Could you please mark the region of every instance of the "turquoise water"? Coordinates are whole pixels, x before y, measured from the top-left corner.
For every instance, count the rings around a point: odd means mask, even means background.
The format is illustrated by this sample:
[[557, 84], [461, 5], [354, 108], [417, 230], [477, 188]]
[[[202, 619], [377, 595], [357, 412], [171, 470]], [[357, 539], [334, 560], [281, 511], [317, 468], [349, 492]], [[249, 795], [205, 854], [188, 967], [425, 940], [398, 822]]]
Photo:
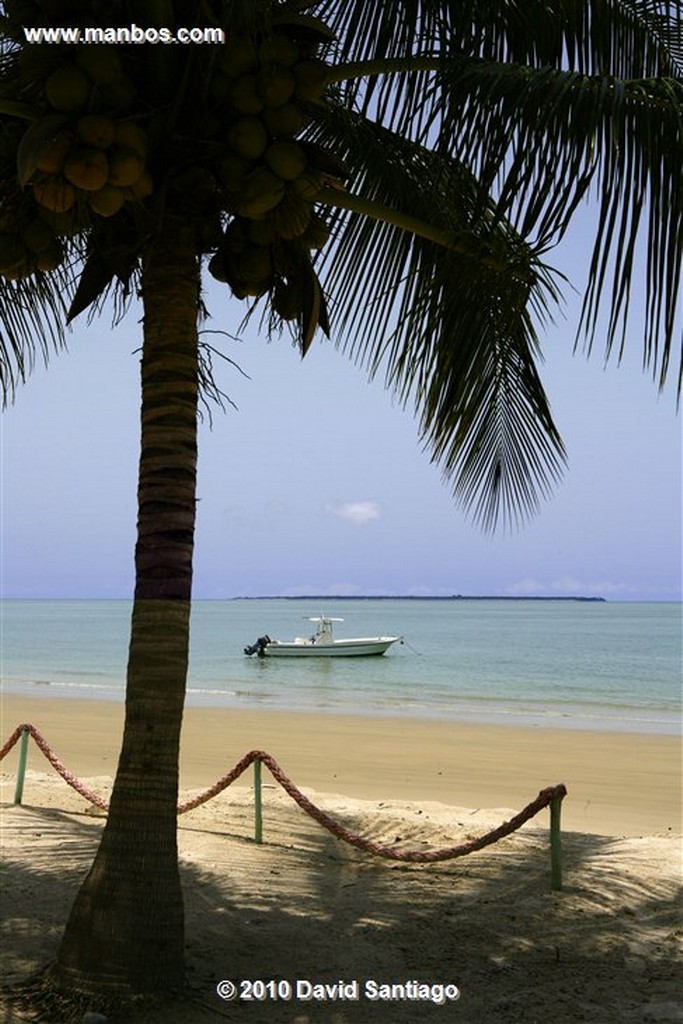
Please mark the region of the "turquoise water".
[[[681, 608], [680, 604], [477, 600], [266, 600], [196, 601], [193, 612], [188, 704], [233, 708], [264, 708], [450, 719], [560, 727], [679, 733], [681, 720]], [[123, 601], [5, 601], [2, 607], [2, 676], [4, 692], [123, 700], [130, 603]], [[264, 633], [285, 640], [311, 631], [305, 617], [322, 613], [345, 618], [336, 630], [338, 636], [400, 634], [406, 639], [381, 658], [282, 660], [244, 657], [243, 648]]]

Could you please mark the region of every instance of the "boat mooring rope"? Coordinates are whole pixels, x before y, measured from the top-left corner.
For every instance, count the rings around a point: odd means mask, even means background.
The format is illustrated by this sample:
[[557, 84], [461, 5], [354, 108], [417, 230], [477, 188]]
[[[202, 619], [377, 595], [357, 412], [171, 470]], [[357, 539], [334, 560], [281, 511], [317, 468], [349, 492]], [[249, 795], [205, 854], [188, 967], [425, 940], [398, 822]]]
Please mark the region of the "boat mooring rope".
[[[467, 855], [494, 843], [515, 831], [555, 800], [561, 801], [567, 793], [566, 786], [560, 784], [543, 789], [535, 799], [510, 819], [488, 833], [454, 846], [426, 851], [411, 851], [385, 845], [363, 837], [337, 821], [310, 801], [284, 772], [275, 759], [265, 751], [251, 750], [227, 773], [212, 786], [179, 806], [177, 814], [184, 814], [213, 798], [233, 783], [253, 762], [258, 761], [266, 765], [274, 778], [298, 805], [324, 828], [341, 840], [358, 849], [381, 857], [399, 861], [417, 863], [434, 863]], [[0, 751], [0, 761], [7, 755], [25, 731], [29, 733], [42, 753], [63, 779], [85, 799], [104, 810], [108, 810], [107, 802], [78, 779], [64, 766], [37, 728], [29, 724], [22, 724], [15, 729]]]

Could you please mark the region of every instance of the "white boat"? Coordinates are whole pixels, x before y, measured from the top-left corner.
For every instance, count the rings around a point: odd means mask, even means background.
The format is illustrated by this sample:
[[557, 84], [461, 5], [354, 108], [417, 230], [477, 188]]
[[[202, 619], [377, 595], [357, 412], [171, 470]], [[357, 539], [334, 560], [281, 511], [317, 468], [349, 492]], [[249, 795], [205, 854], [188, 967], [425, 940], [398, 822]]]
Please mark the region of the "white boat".
[[260, 657], [339, 657], [380, 655], [385, 653], [393, 643], [403, 642], [402, 636], [384, 636], [353, 638], [335, 638], [333, 631], [333, 623], [345, 621], [343, 619], [324, 616], [316, 616], [307, 620], [318, 624], [316, 631], [311, 637], [298, 637], [290, 641], [284, 641], [273, 639], [266, 635], [259, 637], [254, 644], [244, 648], [244, 653], [248, 655], [256, 654]]

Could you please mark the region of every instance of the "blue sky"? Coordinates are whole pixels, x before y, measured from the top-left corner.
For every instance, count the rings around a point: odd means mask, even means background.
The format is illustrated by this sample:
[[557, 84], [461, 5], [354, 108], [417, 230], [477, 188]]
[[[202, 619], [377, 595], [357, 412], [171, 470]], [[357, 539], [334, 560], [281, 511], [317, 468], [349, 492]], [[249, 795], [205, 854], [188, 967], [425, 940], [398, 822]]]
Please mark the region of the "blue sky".
[[[341, 594], [602, 596], [614, 600], [673, 600], [681, 597], [681, 440], [674, 379], [662, 395], [641, 368], [636, 308], [633, 333], [623, 365], [605, 364], [599, 344], [590, 359], [572, 353], [578, 307], [570, 292], [565, 318], [545, 333], [542, 375], [570, 458], [565, 477], [534, 520], [517, 533], [485, 536], [453, 502], [449, 487], [421, 448], [413, 416], [324, 339], [317, 340], [303, 363], [287, 338], [268, 343], [257, 335], [256, 318], [240, 342], [226, 340], [226, 352], [248, 376], [216, 363], [220, 386], [237, 404], [202, 424], [195, 571], [196, 598], [270, 595]], [[74, 327], [67, 352], [53, 358], [47, 371], [40, 365], [2, 418], [3, 555], [2, 588], [5, 597], [128, 597], [132, 594], [138, 430], [138, 317], [135, 313], [113, 331], [107, 318]], [[245, 308], [217, 285], [208, 284], [206, 297], [213, 316], [207, 327], [235, 332]], [[580, 288], [589, 249], [581, 230], [551, 262], [562, 267]]]

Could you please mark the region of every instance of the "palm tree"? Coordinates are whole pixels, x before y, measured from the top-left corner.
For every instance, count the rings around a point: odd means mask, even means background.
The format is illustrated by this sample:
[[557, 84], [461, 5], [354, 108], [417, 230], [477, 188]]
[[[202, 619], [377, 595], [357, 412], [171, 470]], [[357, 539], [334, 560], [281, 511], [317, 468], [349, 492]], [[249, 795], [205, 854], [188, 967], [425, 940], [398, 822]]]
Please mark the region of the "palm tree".
[[[641, 271], [647, 293], [643, 361], [663, 387], [676, 344], [683, 232], [683, 58], [672, 5], [662, 0], [387, 0], [237, 0], [182, 4], [169, 0], [7, 0], [0, 71], [0, 340], [5, 396], [10, 397], [37, 357], [62, 344], [64, 323], [114, 297], [122, 316], [136, 293], [143, 305], [141, 436], [136, 584], [129, 655], [125, 730], [108, 818], [94, 863], [75, 901], [50, 979], [59, 990], [101, 998], [173, 990], [183, 974], [183, 913], [176, 845], [178, 754], [187, 667], [195, 502], [197, 400], [203, 388], [216, 392], [198, 333], [203, 266], [272, 331], [289, 329], [304, 355], [319, 328], [338, 344], [417, 412], [424, 441], [462, 502], [487, 529], [531, 515], [562, 469], [564, 452], [538, 373], [540, 331], [560, 300], [558, 276], [544, 261], [583, 199], [593, 197], [598, 213], [580, 331], [591, 341], [604, 330], [608, 352], [625, 344], [631, 284]], [[188, 25], [222, 29], [225, 41], [211, 45], [127, 45], [109, 34], [109, 47], [30, 44], [20, 26], [131, 26], [173, 30]]]

